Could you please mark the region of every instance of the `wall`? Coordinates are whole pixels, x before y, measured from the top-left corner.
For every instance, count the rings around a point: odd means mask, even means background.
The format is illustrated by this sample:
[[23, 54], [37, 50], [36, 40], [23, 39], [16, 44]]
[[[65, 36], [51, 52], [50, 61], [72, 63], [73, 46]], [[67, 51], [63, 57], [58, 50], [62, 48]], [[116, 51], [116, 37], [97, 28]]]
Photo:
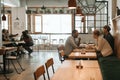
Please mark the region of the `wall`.
[[117, 0], [117, 5], [119, 8], [120, 10], [120, 0]]
[[[14, 34], [19, 33], [19, 37], [21, 35], [22, 31], [26, 29], [26, 15], [25, 8], [23, 7], [16, 7], [12, 8], [12, 33]], [[20, 20], [16, 20], [17, 16], [19, 19]]]
[[[60, 6], [65, 7], [67, 7], [68, 3], [68, 0], [27, 0], [26, 4], [27, 4], [28, 7], [42, 7], [43, 5], [43, 4], [48, 7], [52, 7], [56, 6], [57, 7], [62, 7]], [[26, 0], [21, 0], [21, 6], [24, 6], [25, 4], [24, 5], [25, 1]]]
[[[1, 3], [0, 4], [0, 46], [2, 46], [2, 37], [1, 26]], [[1, 2], [1, 0], [0, 1]]]
[[114, 30], [115, 42], [115, 52], [120, 59], [120, 16], [117, 16], [117, 17], [113, 19]]

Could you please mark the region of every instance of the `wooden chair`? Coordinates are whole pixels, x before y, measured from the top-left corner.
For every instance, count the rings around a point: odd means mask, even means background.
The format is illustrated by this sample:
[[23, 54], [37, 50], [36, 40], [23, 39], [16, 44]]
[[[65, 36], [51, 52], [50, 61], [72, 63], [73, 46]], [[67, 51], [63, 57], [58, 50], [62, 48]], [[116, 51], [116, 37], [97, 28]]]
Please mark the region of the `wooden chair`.
[[41, 66], [37, 68], [37, 69], [34, 73], [34, 79], [37, 80], [38, 80], [38, 79], [42, 74], [44, 78], [44, 80], [46, 80], [45, 75], [45, 70], [44, 65], [41, 65]]
[[53, 58], [50, 58], [50, 60], [49, 58], [45, 64], [48, 77], [48, 80], [50, 80], [49, 71], [48, 72], [49, 67], [53, 67], [52, 68], [54, 74], [54, 70], [53, 63], [54, 65]]
[[64, 45], [61, 45], [57, 47], [59, 59], [61, 62], [61, 63], [65, 60], [64, 55], [65, 55], [64, 52]]
[[6, 59], [8, 62], [8, 69], [9, 67], [9, 62], [10, 60], [12, 64], [18, 74], [20, 74], [20, 73], [17, 69], [13, 61], [17, 61], [17, 62], [23, 72], [25, 69], [23, 69], [19, 61], [19, 57], [15, 51], [16, 55], [10, 55], [10, 53], [7, 53], [6, 55]]

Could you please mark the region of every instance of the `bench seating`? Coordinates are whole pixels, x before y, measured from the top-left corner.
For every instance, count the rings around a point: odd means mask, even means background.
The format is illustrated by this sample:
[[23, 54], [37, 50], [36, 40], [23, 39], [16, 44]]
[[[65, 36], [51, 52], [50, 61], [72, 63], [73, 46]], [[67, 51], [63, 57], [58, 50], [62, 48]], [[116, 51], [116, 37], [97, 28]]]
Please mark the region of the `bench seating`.
[[120, 80], [120, 59], [116, 58], [118, 57], [112, 56], [108, 56], [110, 57], [103, 57], [98, 59], [101, 70], [102, 76], [103, 76], [103, 80]]

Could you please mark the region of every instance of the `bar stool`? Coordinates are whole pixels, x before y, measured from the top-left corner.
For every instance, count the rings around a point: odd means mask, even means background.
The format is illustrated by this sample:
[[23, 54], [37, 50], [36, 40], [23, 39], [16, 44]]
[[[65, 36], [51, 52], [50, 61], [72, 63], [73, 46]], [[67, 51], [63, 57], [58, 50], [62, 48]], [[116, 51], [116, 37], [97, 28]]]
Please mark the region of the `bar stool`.
[[53, 49], [56, 47], [57, 43], [57, 39], [52, 39], [51, 44]]
[[64, 44], [64, 39], [59, 39], [59, 44]]
[[39, 51], [39, 39], [35, 38], [33, 39], [34, 43], [34, 44], [33, 48], [34, 46], [36, 50]]

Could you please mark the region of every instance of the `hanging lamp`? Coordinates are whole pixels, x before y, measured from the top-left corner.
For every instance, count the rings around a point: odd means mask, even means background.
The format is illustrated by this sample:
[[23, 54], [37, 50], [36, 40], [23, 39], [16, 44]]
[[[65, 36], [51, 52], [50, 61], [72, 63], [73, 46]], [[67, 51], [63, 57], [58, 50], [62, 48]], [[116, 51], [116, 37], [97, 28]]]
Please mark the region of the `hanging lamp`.
[[69, 0], [68, 3], [68, 8], [71, 9], [76, 9], [77, 6], [76, 1], [77, 0]]
[[3, 13], [2, 20], [5, 21], [6, 21], [5, 10], [4, 4], [4, 0], [3, 1]]
[[80, 15], [81, 16], [82, 15], [82, 11], [79, 5], [76, 10], [76, 15]]
[[18, 15], [18, 6], [17, 8], [17, 13], [16, 11], [17, 16], [15, 20], [19, 20]]
[[81, 20], [81, 22], [85, 22], [85, 16], [83, 16]]

